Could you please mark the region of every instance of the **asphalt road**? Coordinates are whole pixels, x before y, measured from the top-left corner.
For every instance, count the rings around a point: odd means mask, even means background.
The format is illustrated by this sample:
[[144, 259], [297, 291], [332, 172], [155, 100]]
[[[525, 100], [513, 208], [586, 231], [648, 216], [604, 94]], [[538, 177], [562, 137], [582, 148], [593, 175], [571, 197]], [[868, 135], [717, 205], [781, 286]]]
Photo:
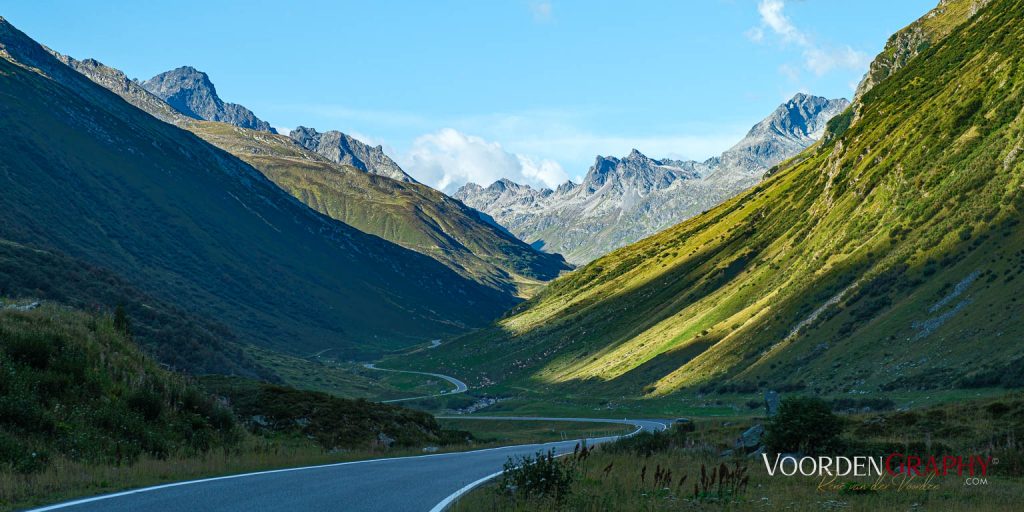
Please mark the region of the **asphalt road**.
[[386, 369], [377, 367], [372, 362], [362, 365], [366, 368], [374, 370], [401, 373], [406, 373], [430, 376], [442, 379], [447, 381], [455, 386], [454, 390], [444, 393], [433, 395], [426, 395], [381, 401], [384, 403], [392, 403], [452, 394], [464, 393], [468, 390], [468, 386], [463, 381], [447, 375], [425, 372], [398, 370]]
[[[459, 493], [469, 490], [468, 486], [498, 474], [509, 456], [526, 455], [553, 449], [559, 454], [572, 452], [578, 440], [495, 448], [473, 451], [353, 462], [246, 474], [170, 484], [90, 498], [34, 509], [38, 511], [67, 509], [71, 512], [101, 511], [108, 512], [252, 512], [269, 511], [416, 512], [439, 511]], [[663, 430], [669, 421], [577, 418], [516, 418], [523, 419], [618, 423], [634, 425], [639, 430]], [[587, 440], [591, 445], [612, 440], [615, 436]]]

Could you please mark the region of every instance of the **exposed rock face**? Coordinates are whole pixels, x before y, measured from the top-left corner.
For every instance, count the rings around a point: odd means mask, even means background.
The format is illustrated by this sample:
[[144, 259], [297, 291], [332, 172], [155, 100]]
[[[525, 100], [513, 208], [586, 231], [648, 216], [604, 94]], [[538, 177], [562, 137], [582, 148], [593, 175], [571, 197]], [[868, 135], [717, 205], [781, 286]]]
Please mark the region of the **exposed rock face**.
[[321, 133], [314, 129], [301, 126], [290, 132], [289, 136], [300, 145], [309, 150], [319, 154], [334, 162], [348, 165], [367, 172], [406, 182], [416, 182], [413, 178], [404, 172], [401, 167], [386, 155], [380, 145], [372, 147], [348, 135], [338, 131], [329, 131]]
[[111, 91], [117, 94], [133, 105], [165, 122], [179, 126], [184, 126], [190, 120], [167, 103], [145, 89], [137, 82], [128, 78], [122, 71], [105, 65], [94, 59], [80, 60], [49, 50], [56, 58], [70, 67]]
[[829, 100], [821, 97], [798, 94], [752, 128], [742, 140], [720, 156], [702, 162], [652, 159], [635, 150], [623, 158], [598, 156], [581, 184], [566, 182], [555, 190], [534, 188], [502, 179], [487, 187], [469, 183], [458, 190], [454, 197], [483, 212], [525, 241], [546, 251], [561, 253], [570, 263], [583, 264], [617, 248], [636, 241], [706, 210], [760, 181], [765, 172], [774, 165], [795, 155], [821, 138], [827, 122], [850, 104], [846, 99]]
[[245, 107], [237, 104], [223, 102], [219, 97], [213, 84], [206, 73], [201, 72], [190, 66], [185, 66], [159, 74], [150, 79], [140, 83], [141, 86], [164, 101], [183, 115], [196, 119], [223, 122], [237, 126], [272, 133], [277, 133], [268, 123], [256, 117], [254, 113]]
[[991, 0], [941, 0], [938, 5], [924, 16], [892, 35], [887, 42], [884, 49], [872, 62], [867, 73], [859, 84], [854, 97], [855, 102], [872, 88], [900, 69], [921, 52], [943, 39], [958, 26], [972, 17]]

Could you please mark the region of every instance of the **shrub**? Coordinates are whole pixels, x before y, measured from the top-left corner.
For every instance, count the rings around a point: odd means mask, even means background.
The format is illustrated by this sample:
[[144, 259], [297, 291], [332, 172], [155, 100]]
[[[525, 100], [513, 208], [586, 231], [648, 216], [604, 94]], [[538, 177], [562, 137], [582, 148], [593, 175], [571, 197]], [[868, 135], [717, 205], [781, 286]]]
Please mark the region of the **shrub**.
[[560, 502], [571, 493], [571, 487], [577, 477], [576, 464], [577, 457], [568, 458], [563, 461], [555, 458], [553, 449], [546, 452], [539, 452], [534, 456], [525, 456], [517, 458], [509, 457], [504, 466], [504, 470], [498, 489], [499, 493], [508, 496], [528, 498], [553, 498], [556, 502]]
[[657, 453], [665, 453], [677, 448], [685, 447], [687, 432], [691, 432], [695, 429], [692, 423], [678, 424], [667, 430], [656, 432], [645, 431], [629, 437], [624, 437], [602, 446], [602, 450], [608, 453], [631, 454], [638, 456], [648, 457]]
[[778, 414], [767, 423], [765, 440], [768, 450], [774, 452], [798, 452], [812, 455], [837, 451], [840, 447], [840, 437], [844, 427], [842, 419], [833, 414], [828, 404], [819, 398], [809, 397], [790, 397], [782, 400]]

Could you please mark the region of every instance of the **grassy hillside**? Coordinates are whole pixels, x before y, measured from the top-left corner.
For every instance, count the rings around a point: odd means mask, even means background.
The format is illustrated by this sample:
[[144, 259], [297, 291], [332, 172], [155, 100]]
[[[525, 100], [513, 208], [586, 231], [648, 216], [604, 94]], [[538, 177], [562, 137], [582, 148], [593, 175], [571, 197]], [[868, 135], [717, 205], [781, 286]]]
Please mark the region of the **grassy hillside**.
[[213, 319], [234, 330], [241, 340], [300, 354], [333, 347], [344, 354], [370, 353], [448, 335], [488, 322], [515, 302], [513, 297], [465, 278], [432, 259], [319, 214], [298, 201], [247, 164], [187, 132], [156, 119], [69, 68], [5, 21], [0, 20], [0, 180], [0, 238], [46, 250], [56, 250], [88, 264], [105, 268], [141, 290], [195, 315]]
[[553, 283], [494, 327], [441, 347], [406, 364], [447, 368], [457, 375], [514, 386], [587, 389], [591, 393], [662, 395], [685, 389], [727, 387], [752, 391], [771, 385], [835, 394], [961, 386], [1020, 385], [1024, 329], [1024, 158], [1024, 50], [1024, 2], [1000, 0], [991, 3], [867, 92], [856, 106], [861, 118], [851, 125], [847, 114], [832, 123], [830, 137], [774, 172], [764, 183], [705, 214], [600, 259]]
[[197, 455], [213, 448], [234, 446], [243, 434], [232, 413], [182, 378], [159, 368], [155, 362], [143, 355], [110, 315], [96, 316], [48, 305], [29, 312], [0, 310], [0, 471], [31, 473], [41, 471], [58, 459], [103, 464], [130, 464], [142, 456]]
[[458, 444], [464, 449], [472, 438], [467, 432], [442, 429], [430, 414], [391, 405], [337, 398], [320, 392], [306, 391], [235, 377], [209, 376], [196, 380], [168, 371], [140, 351], [125, 326], [138, 325], [129, 315], [127, 323], [114, 315], [76, 310], [49, 301], [27, 312], [8, 307], [29, 301], [5, 299], [0, 305], [0, 512], [87, 495], [183, 479], [398, 454], [422, 453], [422, 447]]
[[287, 137], [240, 128], [225, 123], [195, 122], [186, 127], [209, 142], [237, 156], [261, 171], [274, 182], [317, 211], [357, 228], [438, 260], [453, 270], [480, 283], [509, 294], [523, 296], [531, 294], [543, 282], [553, 279], [570, 268], [560, 256], [538, 251], [504, 231], [480, 219], [477, 212], [436, 190], [418, 183], [401, 182], [334, 163], [297, 145]]
[[276, 380], [277, 376], [265, 365], [248, 356], [240, 347], [228, 327], [188, 313], [141, 291], [111, 272], [51, 250], [44, 250], [0, 239], [0, 296], [21, 297], [55, 301], [87, 311], [111, 313], [120, 305], [132, 320], [131, 330], [134, 340], [150, 356], [174, 369], [194, 374], [221, 373]]

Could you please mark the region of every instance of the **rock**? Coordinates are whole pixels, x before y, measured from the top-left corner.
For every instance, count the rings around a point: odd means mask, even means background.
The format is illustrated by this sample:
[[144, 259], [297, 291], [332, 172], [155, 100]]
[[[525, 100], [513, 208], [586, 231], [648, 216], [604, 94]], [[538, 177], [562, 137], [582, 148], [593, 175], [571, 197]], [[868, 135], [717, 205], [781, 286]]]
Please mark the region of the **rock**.
[[667, 159], [653, 159], [635, 149], [624, 157], [598, 156], [580, 184], [566, 182], [554, 189], [539, 189], [502, 179], [486, 187], [468, 182], [452, 196], [487, 214], [522, 240], [545, 251], [562, 254], [570, 263], [582, 264], [707, 210], [760, 181], [767, 170], [781, 161], [795, 155], [822, 137], [827, 121], [844, 110], [849, 103], [845, 100], [797, 94], [750, 130], [740, 142], [719, 156], [701, 162]]
[[428, 453], [435, 453], [439, 451], [439, 447], [435, 446], [427, 446], [422, 449], [423, 452]]
[[217, 94], [216, 90], [208, 75], [190, 66], [184, 66], [179, 68], [159, 74], [148, 80], [138, 83], [145, 89], [161, 99], [183, 115], [196, 119], [223, 122], [237, 126], [272, 133], [277, 133], [268, 123], [256, 117], [254, 113], [243, 106], [222, 101]]
[[756, 424], [748, 429], [741, 435], [739, 444], [747, 451], [754, 449], [760, 445], [766, 428], [761, 424]]
[[781, 400], [780, 394], [773, 390], [767, 390], [764, 399], [765, 400], [766, 416], [771, 417], [777, 414], [780, 406]]
[[372, 147], [348, 135], [338, 131], [329, 131], [321, 133], [314, 129], [301, 126], [289, 132], [289, 137], [297, 143], [305, 148], [340, 164], [349, 165], [365, 172], [382, 176], [405, 182], [415, 182], [415, 180], [403, 171], [400, 166], [385, 154], [381, 146]]
[[382, 432], [380, 432], [377, 437], [379, 443], [385, 447], [390, 448], [396, 440], [386, 434]]
[[6, 309], [17, 311], [30, 311], [37, 308], [41, 305], [39, 301], [27, 304], [21, 305], [14, 305], [6, 306]]

